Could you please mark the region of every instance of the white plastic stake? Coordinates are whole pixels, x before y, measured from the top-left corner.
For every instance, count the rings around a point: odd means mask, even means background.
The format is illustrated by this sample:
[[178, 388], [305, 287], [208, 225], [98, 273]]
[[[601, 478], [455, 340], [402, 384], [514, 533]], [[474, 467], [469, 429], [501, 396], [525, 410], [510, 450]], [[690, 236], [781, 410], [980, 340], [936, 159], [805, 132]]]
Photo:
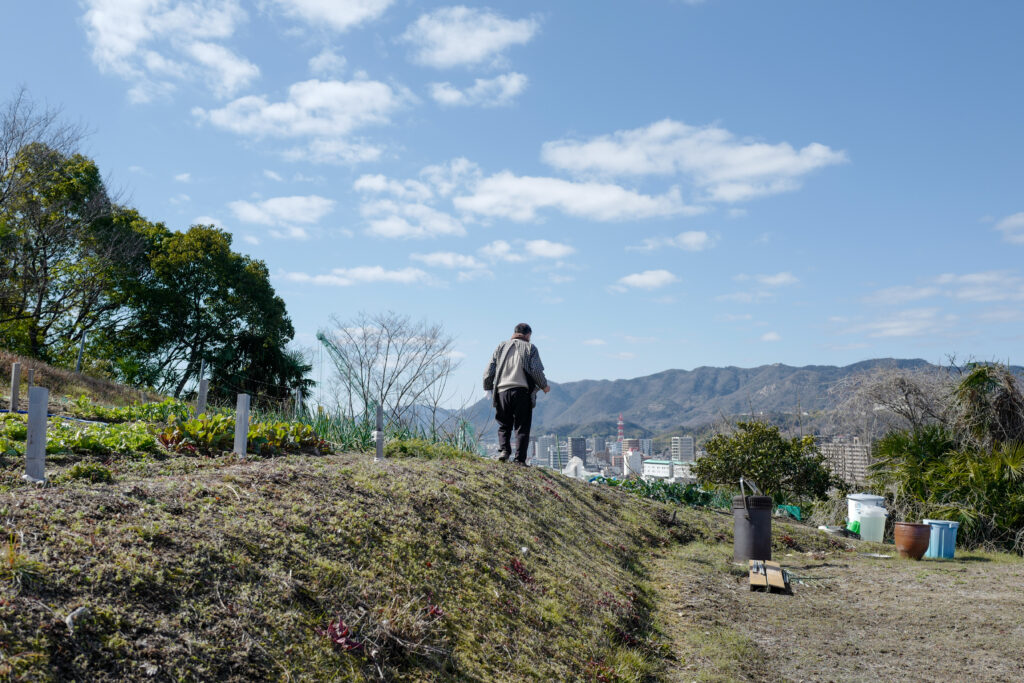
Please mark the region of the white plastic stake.
[[295, 391], [295, 403], [294, 408], [295, 416], [297, 417], [301, 414], [302, 410], [303, 400], [303, 394], [301, 388], [297, 388]]
[[374, 435], [375, 439], [376, 450], [375, 461], [379, 461], [383, 460], [384, 450], [383, 419], [383, 412], [382, 407], [379, 403], [376, 407], [376, 430]]
[[12, 364], [11, 375], [10, 406], [11, 413], [15, 413], [19, 409], [20, 374], [21, 366], [20, 362], [15, 362]]
[[41, 387], [32, 387], [29, 392], [28, 429], [26, 443], [26, 473], [24, 478], [32, 482], [41, 483], [45, 481], [45, 460], [47, 421], [48, 397], [48, 389]]
[[207, 407], [207, 402], [209, 383], [209, 379], [201, 379], [199, 385], [197, 403], [197, 416], [206, 413]]
[[30, 367], [27, 371], [27, 383], [30, 390], [34, 384], [34, 374], [35, 370]]
[[237, 402], [234, 444], [233, 452], [238, 455], [244, 458], [247, 452], [247, 444], [249, 423], [250, 395], [246, 394], [238, 394]]

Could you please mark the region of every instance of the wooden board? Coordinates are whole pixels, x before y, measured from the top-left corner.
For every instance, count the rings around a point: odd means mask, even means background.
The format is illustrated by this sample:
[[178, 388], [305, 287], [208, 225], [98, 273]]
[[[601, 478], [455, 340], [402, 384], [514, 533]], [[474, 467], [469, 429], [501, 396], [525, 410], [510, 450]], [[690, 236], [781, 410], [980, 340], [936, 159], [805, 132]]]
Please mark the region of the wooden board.
[[750, 590], [758, 590], [787, 592], [791, 589], [787, 574], [776, 561], [749, 560], [750, 573], [749, 578]]

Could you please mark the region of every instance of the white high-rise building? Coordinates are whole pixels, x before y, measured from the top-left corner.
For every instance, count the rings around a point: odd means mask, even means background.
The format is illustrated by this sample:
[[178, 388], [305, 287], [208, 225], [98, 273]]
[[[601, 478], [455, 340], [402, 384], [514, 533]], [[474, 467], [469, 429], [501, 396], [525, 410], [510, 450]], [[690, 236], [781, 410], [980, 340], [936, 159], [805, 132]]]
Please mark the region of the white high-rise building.
[[640, 449], [646, 459], [647, 458], [653, 457], [653, 439], [648, 439], [643, 438], [639, 439], [640, 445]]
[[695, 460], [695, 444], [693, 436], [684, 436], [680, 437], [671, 437], [671, 459], [678, 461], [691, 461]]
[[538, 438], [537, 441], [536, 460], [543, 466], [551, 467], [552, 455], [553, 450], [557, 455], [557, 441], [554, 435], [549, 434]]

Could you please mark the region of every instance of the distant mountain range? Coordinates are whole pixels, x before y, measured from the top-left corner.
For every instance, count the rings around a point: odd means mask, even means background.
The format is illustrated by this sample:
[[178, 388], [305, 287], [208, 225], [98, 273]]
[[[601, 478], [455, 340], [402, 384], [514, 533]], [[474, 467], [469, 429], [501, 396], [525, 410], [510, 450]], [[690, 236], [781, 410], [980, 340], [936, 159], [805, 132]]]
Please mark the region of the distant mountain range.
[[[835, 398], [829, 395], [829, 389], [844, 378], [881, 368], [918, 369], [932, 366], [922, 359], [897, 359], [885, 358], [862, 361], [848, 366], [811, 366], [797, 367], [775, 364], [752, 368], [724, 367], [700, 367], [693, 370], [668, 370], [647, 376], [620, 380], [586, 380], [552, 385], [551, 393], [539, 395], [532, 430], [533, 435], [555, 432], [564, 435], [611, 435], [615, 433], [618, 414], [622, 413], [628, 436], [656, 436], [675, 431], [698, 431], [719, 420], [744, 414], [793, 415], [833, 410]], [[490, 399], [483, 399], [468, 409], [468, 417], [484, 438], [494, 436], [495, 428]]]

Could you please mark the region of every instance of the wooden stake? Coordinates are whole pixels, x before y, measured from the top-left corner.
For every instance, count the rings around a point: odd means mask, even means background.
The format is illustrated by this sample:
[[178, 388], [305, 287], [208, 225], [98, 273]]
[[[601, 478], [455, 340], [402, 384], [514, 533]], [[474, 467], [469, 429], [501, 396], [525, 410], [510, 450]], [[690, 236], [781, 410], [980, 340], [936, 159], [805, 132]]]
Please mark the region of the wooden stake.
[[376, 421], [375, 440], [376, 450], [375, 461], [379, 461], [383, 460], [384, 452], [383, 418], [383, 412], [382, 407], [379, 403], [376, 407]]
[[11, 375], [10, 405], [10, 411], [14, 413], [18, 411], [19, 406], [20, 374], [21, 366], [20, 362], [15, 362], [12, 364]]
[[244, 458], [247, 452], [247, 445], [249, 422], [250, 400], [250, 395], [246, 394], [238, 394], [237, 402], [235, 431], [233, 452]]
[[207, 409], [207, 403], [209, 383], [209, 379], [201, 379], [199, 385], [197, 403], [197, 415], [205, 414]]
[[41, 387], [33, 387], [29, 392], [28, 429], [26, 440], [26, 473], [24, 478], [33, 482], [40, 483], [45, 481], [45, 462], [48, 398], [48, 389]]

